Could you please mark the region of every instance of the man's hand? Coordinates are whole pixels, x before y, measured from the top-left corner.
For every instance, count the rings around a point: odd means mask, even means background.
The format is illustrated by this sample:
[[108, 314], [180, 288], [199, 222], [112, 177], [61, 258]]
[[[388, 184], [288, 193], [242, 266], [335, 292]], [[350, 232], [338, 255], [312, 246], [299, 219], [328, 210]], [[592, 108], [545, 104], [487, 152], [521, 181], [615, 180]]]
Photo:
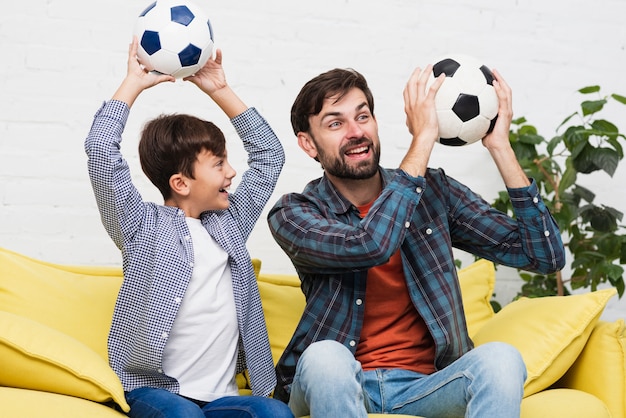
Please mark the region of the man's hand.
[[415, 69], [406, 85], [403, 93], [405, 105], [406, 121], [408, 129], [412, 136], [412, 142], [400, 166], [408, 174], [415, 177], [424, 175], [433, 147], [439, 136], [438, 119], [435, 104], [435, 97], [445, 78], [445, 74], [441, 74], [427, 89], [427, 85], [432, 69], [432, 65], [428, 65], [423, 71], [419, 68]]
[[499, 100], [498, 118], [494, 127], [493, 131], [482, 139], [483, 146], [486, 147], [493, 159], [505, 183], [506, 187], [511, 188], [522, 188], [530, 185], [530, 181], [524, 172], [518, 161], [509, 141], [509, 133], [511, 122], [513, 117], [512, 96], [512, 90], [502, 77], [498, 71], [492, 70], [495, 78], [493, 85]]
[[495, 148], [510, 147], [509, 134], [511, 123], [513, 117], [512, 98], [512, 91], [510, 87], [505, 81], [497, 70], [492, 70], [495, 78], [493, 85], [499, 101], [499, 106], [497, 119], [493, 130], [481, 140], [484, 146], [488, 149]]

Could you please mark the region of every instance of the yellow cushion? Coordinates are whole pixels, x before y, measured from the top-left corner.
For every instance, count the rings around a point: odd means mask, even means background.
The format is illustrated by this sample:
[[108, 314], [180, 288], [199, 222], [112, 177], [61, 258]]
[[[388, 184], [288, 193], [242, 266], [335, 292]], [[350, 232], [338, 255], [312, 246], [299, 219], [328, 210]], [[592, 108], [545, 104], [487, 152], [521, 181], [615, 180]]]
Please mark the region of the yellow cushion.
[[6, 418], [43, 417], [52, 418], [123, 418], [125, 415], [107, 406], [97, 403], [75, 397], [31, 390], [2, 387], [0, 387], [0, 403], [1, 417]]
[[459, 270], [458, 274], [463, 302], [464, 311], [466, 318], [469, 336], [473, 337], [478, 330], [488, 321], [493, 317], [494, 313], [490, 303], [492, 297], [495, 284], [495, 268], [493, 263], [487, 260], [481, 259]]
[[129, 410], [120, 381], [104, 359], [91, 349], [75, 339], [54, 329], [30, 319], [8, 312], [0, 311], [0, 357], [3, 363], [0, 369], [0, 385], [5, 386], [37, 390], [69, 395], [100, 402], [114, 401], [127, 411]]
[[0, 310], [14, 313], [34, 320], [71, 336], [82, 342], [107, 359], [107, 339], [116, 297], [122, 282], [122, 273], [120, 268], [106, 267], [76, 267], [56, 265], [37, 260], [0, 248]]
[[543, 391], [522, 399], [520, 418], [611, 418], [612, 416], [603, 402], [596, 397], [588, 393], [581, 391], [569, 389], [554, 389]]
[[567, 373], [557, 382], [556, 386], [579, 389], [594, 395], [604, 401], [614, 417], [626, 417], [626, 331], [623, 318], [614, 322], [599, 321], [593, 330], [583, 350]]
[[475, 344], [479, 345], [492, 341], [503, 341], [511, 344], [519, 350], [527, 366], [528, 377], [525, 383], [525, 396], [541, 391], [555, 382], [564, 374], [581, 352], [608, 300], [617, 293], [615, 288], [577, 295], [519, 299], [507, 305], [482, 327], [474, 337]]
[[274, 364], [276, 364], [290, 340], [304, 310], [305, 304], [305, 299], [300, 287], [300, 282], [297, 275], [260, 274], [258, 281], [259, 290], [261, 295], [262, 304], [267, 325], [269, 337]]
[[257, 279], [258, 279], [259, 276], [262, 263], [262, 262], [260, 259], [254, 258], [251, 260], [253, 267], [254, 273]]

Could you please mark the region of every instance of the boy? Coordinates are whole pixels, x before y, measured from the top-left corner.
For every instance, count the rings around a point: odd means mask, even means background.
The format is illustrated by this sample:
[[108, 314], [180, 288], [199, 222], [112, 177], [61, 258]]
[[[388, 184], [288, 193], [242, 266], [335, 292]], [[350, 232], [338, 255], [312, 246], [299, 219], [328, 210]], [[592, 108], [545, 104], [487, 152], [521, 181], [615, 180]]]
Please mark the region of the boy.
[[[220, 49], [196, 75], [183, 79], [191, 82], [212, 98], [231, 120], [242, 140], [249, 157], [249, 168], [234, 194], [227, 192], [236, 173], [228, 162], [223, 133], [212, 123], [187, 115], [162, 116], [151, 121], [144, 128], [139, 146], [140, 161], [144, 172], [163, 195], [164, 206], [143, 201], [132, 183], [128, 166], [120, 153], [121, 136], [131, 106], [143, 90], [175, 78], [147, 72], [136, 60], [137, 42], [135, 38], [129, 48], [127, 75], [111, 99], [99, 109], [85, 143], [90, 177], [104, 226], [123, 255], [124, 280], [117, 299], [108, 342], [110, 364], [122, 382], [132, 417], [292, 417], [289, 409], [281, 402], [268, 398], [275, 384], [275, 375], [256, 281], [245, 242], [273, 190], [284, 162], [282, 146], [270, 127], [254, 108], [247, 108], [226, 82]], [[248, 368], [253, 396], [239, 396], [234, 374]]]

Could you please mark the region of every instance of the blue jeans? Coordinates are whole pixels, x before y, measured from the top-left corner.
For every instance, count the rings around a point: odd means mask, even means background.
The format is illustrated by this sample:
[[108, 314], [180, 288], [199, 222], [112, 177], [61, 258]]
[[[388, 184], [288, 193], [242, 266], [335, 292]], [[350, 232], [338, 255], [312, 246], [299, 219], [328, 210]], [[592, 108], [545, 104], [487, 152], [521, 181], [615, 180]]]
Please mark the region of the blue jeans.
[[216, 418], [293, 418], [291, 411], [283, 402], [270, 398], [255, 396], [228, 396], [209, 402], [195, 401], [159, 388], [141, 387], [126, 393], [126, 399], [131, 408], [128, 417], [135, 418], [203, 418], [207, 417]]
[[346, 347], [334, 341], [327, 340], [314, 343], [306, 349], [298, 362], [291, 390], [289, 405], [295, 416], [309, 415], [313, 418], [342, 417], [366, 417], [368, 412], [373, 413], [400, 414], [430, 417], [480, 417], [519, 418], [523, 388], [526, 377], [526, 367], [518, 351], [508, 344], [495, 342], [482, 345], [472, 350], [447, 367], [430, 375], [399, 369], [380, 369], [363, 372], [360, 364]]

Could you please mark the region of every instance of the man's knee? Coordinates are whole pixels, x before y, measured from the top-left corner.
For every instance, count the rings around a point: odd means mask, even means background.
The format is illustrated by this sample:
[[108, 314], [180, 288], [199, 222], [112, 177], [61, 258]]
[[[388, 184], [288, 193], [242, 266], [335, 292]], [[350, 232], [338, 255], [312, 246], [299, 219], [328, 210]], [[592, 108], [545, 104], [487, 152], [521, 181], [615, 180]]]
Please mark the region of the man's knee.
[[484, 373], [488, 374], [488, 380], [496, 387], [500, 386], [503, 390], [508, 386], [515, 390], [523, 386], [527, 376], [526, 366], [520, 352], [513, 346], [509, 344], [500, 342], [492, 342], [480, 346], [475, 349], [480, 353], [480, 367]]
[[359, 370], [358, 365], [352, 353], [344, 346], [340, 343], [333, 340], [324, 340], [313, 343], [306, 348], [298, 362], [297, 368], [300, 369], [295, 373], [306, 374], [310, 377], [316, 376], [319, 379], [328, 379], [344, 377], [355, 374]]

